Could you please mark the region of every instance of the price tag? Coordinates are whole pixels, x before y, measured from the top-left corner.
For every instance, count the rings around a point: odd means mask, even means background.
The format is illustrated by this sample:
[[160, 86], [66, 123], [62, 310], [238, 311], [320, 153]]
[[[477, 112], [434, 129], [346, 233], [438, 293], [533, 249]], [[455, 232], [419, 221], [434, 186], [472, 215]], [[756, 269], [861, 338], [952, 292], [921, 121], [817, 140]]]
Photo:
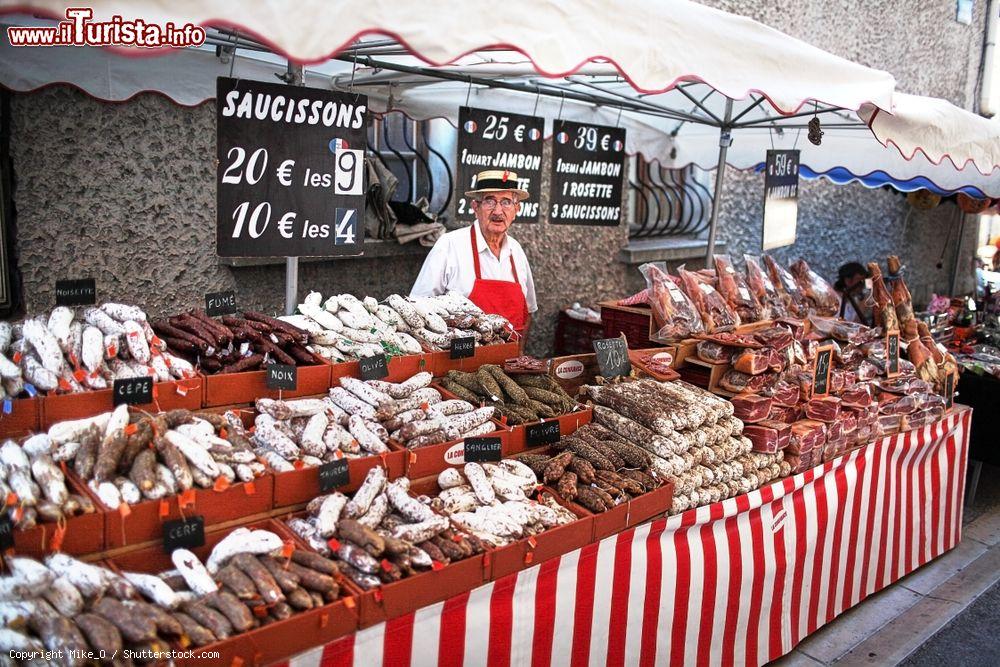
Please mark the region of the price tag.
[[944, 396], [947, 409], [951, 409], [954, 404], [955, 385], [954, 378], [954, 374], [950, 373], [945, 378]]
[[628, 376], [631, 372], [631, 368], [626, 341], [623, 336], [618, 338], [600, 339], [593, 342], [601, 375], [606, 378], [621, 376]]
[[14, 531], [13, 525], [9, 517], [5, 513], [0, 519], [0, 552], [4, 552], [9, 549], [14, 548], [15, 544]]
[[204, 516], [193, 516], [186, 519], [167, 521], [163, 523], [163, 549], [168, 554], [179, 548], [192, 549], [205, 545]]
[[336, 195], [363, 195], [363, 181], [364, 151], [353, 149], [337, 149], [335, 155], [335, 173], [334, 182]]
[[225, 291], [223, 292], [207, 293], [205, 296], [205, 308], [207, 315], [212, 316], [227, 315], [237, 312], [236, 296], [235, 291]]
[[96, 303], [96, 286], [95, 279], [91, 278], [86, 279], [56, 280], [56, 305], [64, 306], [92, 305]]
[[830, 378], [834, 351], [832, 346], [824, 346], [817, 349], [813, 375], [813, 396], [820, 396], [827, 395], [829, 391]]
[[360, 380], [378, 380], [388, 376], [387, 360], [385, 354], [381, 354], [359, 359]]
[[267, 367], [265, 380], [267, 388], [281, 390], [297, 390], [297, 367], [292, 365], [276, 364], [271, 363]]
[[345, 485], [349, 483], [349, 474], [348, 459], [344, 458], [323, 463], [319, 467], [319, 490], [324, 493]]
[[676, 303], [684, 303], [684, 295], [676, 285], [670, 280], [667, 284], [667, 288], [671, 296], [672, 300]]
[[555, 420], [525, 426], [526, 444], [530, 447], [551, 444], [559, 441], [560, 437], [560, 422]]
[[495, 437], [472, 437], [464, 439], [464, 458], [465, 462], [485, 462], [498, 461], [502, 459], [501, 448], [501, 438]]
[[885, 347], [886, 355], [886, 373], [887, 377], [895, 377], [900, 374], [899, 353], [899, 331], [889, 331], [886, 335]]
[[461, 337], [452, 339], [450, 350], [450, 358], [454, 359], [474, 357], [475, 352], [475, 337]]
[[113, 405], [128, 404], [145, 404], [153, 402], [153, 379], [150, 375], [142, 377], [114, 380], [113, 385]]
[[750, 293], [746, 287], [740, 286], [738, 290], [740, 297], [745, 301], [750, 301], [751, 297]]

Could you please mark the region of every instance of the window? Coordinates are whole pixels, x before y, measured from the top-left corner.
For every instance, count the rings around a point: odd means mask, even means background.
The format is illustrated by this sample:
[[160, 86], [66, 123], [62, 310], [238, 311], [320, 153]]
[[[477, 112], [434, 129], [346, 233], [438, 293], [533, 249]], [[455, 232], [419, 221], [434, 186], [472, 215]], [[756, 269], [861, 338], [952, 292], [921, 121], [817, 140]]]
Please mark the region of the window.
[[697, 236], [708, 230], [713, 196], [707, 185], [707, 173], [695, 167], [680, 169], [662, 169], [658, 163], [650, 163], [639, 157], [631, 159], [629, 179], [630, 214], [629, 237], [634, 240], [680, 236]]

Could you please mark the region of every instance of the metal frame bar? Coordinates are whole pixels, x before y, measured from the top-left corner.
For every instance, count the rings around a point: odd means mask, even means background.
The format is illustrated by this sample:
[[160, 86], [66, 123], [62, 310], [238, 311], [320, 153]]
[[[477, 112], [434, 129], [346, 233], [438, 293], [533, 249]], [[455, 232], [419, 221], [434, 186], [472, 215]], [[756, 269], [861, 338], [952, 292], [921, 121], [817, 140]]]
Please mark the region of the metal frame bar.
[[709, 226], [709, 235], [706, 256], [706, 267], [711, 267], [714, 255], [718, 217], [723, 184], [726, 167], [726, 157], [729, 146], [732, 140], [729, 127], [731, 121], [733, 101], [727, 98], [725, 112], [725, 120], [720, 130], [720, 146], [716, 178], [713, 195], [713, 203]]

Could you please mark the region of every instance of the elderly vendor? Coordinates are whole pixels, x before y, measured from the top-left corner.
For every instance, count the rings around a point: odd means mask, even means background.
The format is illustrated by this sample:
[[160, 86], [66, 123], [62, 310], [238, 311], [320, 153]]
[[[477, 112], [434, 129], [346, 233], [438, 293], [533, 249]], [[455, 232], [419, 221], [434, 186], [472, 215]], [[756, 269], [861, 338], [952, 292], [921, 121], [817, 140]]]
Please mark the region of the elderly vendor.
[[427, 296], [455, 292], [465, 295], [485, 312], [503, 315], [523, 337], [526, 333], [532, 313], [538, 309], [532, 275], [526, 256], [519, 243], [507, 234], [518, 213], [522, 202], [529, 197], [528, 191], [518, 188], [518, 175], [509, 171], [481, 171], [474, 179], [471, 190], [465, 193], [471, 200], [471, 207], [476, 217], [476, 223], [444, 234], [435, 244], [427, 257], [411, 291], [411, 296]]

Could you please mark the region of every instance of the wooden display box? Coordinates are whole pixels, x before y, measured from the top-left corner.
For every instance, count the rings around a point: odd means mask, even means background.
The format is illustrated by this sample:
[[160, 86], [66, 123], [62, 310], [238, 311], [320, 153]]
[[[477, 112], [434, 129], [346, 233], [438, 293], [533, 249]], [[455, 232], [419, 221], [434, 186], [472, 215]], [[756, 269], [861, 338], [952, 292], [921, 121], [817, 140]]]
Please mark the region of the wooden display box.
[[365, 628], [404, 615], [421, 608], [438, 603], [476, 588], [487, 581], [484, 556], [480, 554], [463, 560], [451, 563], [437, 570], [428, 570], [411, 577], [367, 591], [361, 592], [358, 596], [359, 626]]
[[631, 306], [618, 305], [615, 301], [605, 301], [599, 303], [605, 338], [614, 338], [624, 334], [630, 348], [649, 348], [662, 346], [662, 342], [656, 342], [655, 338], [659, 328], [656, 323], [654, 314], [650, 306], [645, 304], [638, 304]]
[[[546, 493], [578, 516], [577, 521], [547, 530], [536, 536], [519, 540], [511, 544], [490, 551], [484, 560], [486, 580], [495, 580], [552, 558], [557, 557], [584, 546], [590, 542], [593, 534], [592, 515], [582, 508], [572, 503], [567, 502], [549, 489], [542, 489], [539, 493]], [[441, 491], [435, 476], [411, 481], [410, 493], [416, 496], [423, 495], [436, 496]]]
[[[415, 355], [401, 355], [388, 358], [388, 368], [389, 374], [382, 380], [390, 382], [403, 382], [421, 371], [433, 372], [432, 367], [434, 363], [433, 357], [435, 353], [424, 353]], [[358, 378], [360, 373], [358, 360], [333, 364], [331, 380], [335, 383], [340, 377], [349, 377]]]
[[[267, 625], [194, 650], [195, 655], [203, 651], [219, 651], [219, 657], [213, 663], [227, 665], [266, 665], [289, 658], [307, 649], [322, 645], [356, 630], [358, 623], [357, 604], [351, 587], [341, 585], [346, 595], [337, 601], [312, 610], [297, 613], [288, 619]], [[157, 545], [114, 557], [107, 562], [120, 571], [134, 571], [154, 574], [174, 568], [169, 556]], [[248, 528], [270, 530], [298, 548], [302, 545], [283, 524], [273, 519], [247, 524]], [[192, 551], [204, 562], [214, 546], [233, 529], [206, 532], [206, 545]], [[204, 664], [204, 660], [196, 658], [174, 661], [179, 665]]]
[[[97, 512], [73, 517], [67, 519], [61, 545], [59, 549], [62, 553], [78, 556], [99, 552], [106, 548], [105, 537], [105, 513], [103, 506], [80, 479], [71, 470], [65, 473], [67, 487], [70, 492], [89, 498], [94, 504]], [[55, 523], [39, 523], [34, 528], [23, 530], [14, 529], [15, 553], [40, 558], [53, 552], [53, 539], [58, 527]]]
[[41, 427], [41, 413], [42, 399], [38, 397], [11, 399], [11, 412], [7, 414], [0, 413], [0, 438], [18, 438], [38, 431]]
[[[465, 462], [464, 455], [464, 440], [454, 440], [449, 442], [421, 447], [414, 449], [408, 449], [401, 443], [390, 441], [390, 446], [395, 451], [403, 455], [405, 462], [405, 474], [412, 479], [438, 474], [446, 468], [462, 466]], [[513, 453], [509, 431], [497, 424], [496, 430], [481, 437], [499, 437], [501, 441], [501, 456], [507, 456]], [[438, 388], [444, 395], [451, 396], [445, 390]]]
[[728, 363], [709, 363], [693, 357], [686, 360], [685, 364], [679, 371], [681, 378], [685, 381], [713, 392], [721, 389], [719, 384], [723, 376], [732, 366]]
[[[321, 492], [319, 486], [319, 467], [304, 467], [293, 471], [273, 473], [273, 508], [284, 508], [303, 504], [326, 492]], [[349, 483], [337, 489], [342, 492], [353, 491], [359, 487], [370, 470], [378, 465], [385, 468], [388, 480], [392, 480], [404, 475], [406, 464], [406, 452], [396, 450], [380, 455], [354, 459], [350, 459], [348, 465]]]
[[572, 397], [576, 397], [579, 387], [585, 384], [593, 384], [600, 373], [595, 353], [591, 353], [552, 358], [549, 367], [548, 374], [555, 381]]
[[266, 371], [260, 370], [241, 373], [218, 374], [206, 376], [204, 406], [211, 407], [243, 403], [250, 403], [262, 397], [289, 399], [319, 394], [325, 394], [332, 384], [332, 364], [325, 363], [320, 365], [306, 366], [299, 366], [297, 373], [297, 389], [293, 391], [280, 391], [267, 388], [265, 380]]
[[[111, 389], [67, 394], [52, 394], [42, 398], [41, 417], [41, 429], [47, 429], [56, 422], [95, 416], [114, 409]], [[156, 382], [153, 387], [154, 400], [150, 403], [132, 406], [137, 409], [148, 412], [168, 411], [174, 409], [198, 410], [203, 406], [206, 378], [201, 375], [192, 378], [168, 382]]]
[[450, 351], [435, 352], [427, 355], [427, 365], [423, 370], [429, 370], [436, 376], [444, 375], [450, 370], [458, 370], [472, 373], [484, 364], [494, 364], [503, 366], [504, 360], [520, 356], [520, 346], [518, 342], [514, 341], [506, 343], [476, 346], [474, 357], [458, 359], [450, 359]]
[[190, 497], [172, 496], [159, 500], [148, 500], [131, 506], [127, 515], [114, 508], [108, 509], [105, 514], [106, 538], [107, 548], [118, 548], [162, 539], [162, 522], [194, 516], [203, 516], [207, 529], [214, 525], [270, 511], [273, 505], [274, 487], [274, 475], [268, 473], [248, 483], [237, 483], [221, 490], [207, 489], [193, 489], [189, 491]]
[[[674, 380], [680, 377], [679, 373], [672, 368], [676, 365], [678, 350], [678, 346], [666, 346], [662, 347], [636, 350], [630, 349], [628, 351], [630, 361], [634, 368], [646, 375], [662, 382], [666, 382]], [[653, 366], [645, 360], [652, 357], [660, 354], [669, 355], [671, 368], [665, 369], [665, 373], [658, 370], [653, 370]]]
[[514, 454], [523, 452], [528, 448], [527, 439], [527, 428], [543, 423], [555, 421], [559, 422], [560, 436], [568, 435], [574, 432], [580, 427], [592, 421], [593, 411], [591, 407], [583, 406], [579, 410], [553, 418], [529, 423], [505, 427], [508, 431], [510, 440], [509, 453]]
[[593, 524], [594, 528], [592, 541], [596, 542], [634, 526], [638, 525], [666, 512], [672, 504], [673, 492], [673, 484], [667, 483], [654, 490], [616, 506], [612, 509], [602, 513], [594, 513], [593, 518]]

